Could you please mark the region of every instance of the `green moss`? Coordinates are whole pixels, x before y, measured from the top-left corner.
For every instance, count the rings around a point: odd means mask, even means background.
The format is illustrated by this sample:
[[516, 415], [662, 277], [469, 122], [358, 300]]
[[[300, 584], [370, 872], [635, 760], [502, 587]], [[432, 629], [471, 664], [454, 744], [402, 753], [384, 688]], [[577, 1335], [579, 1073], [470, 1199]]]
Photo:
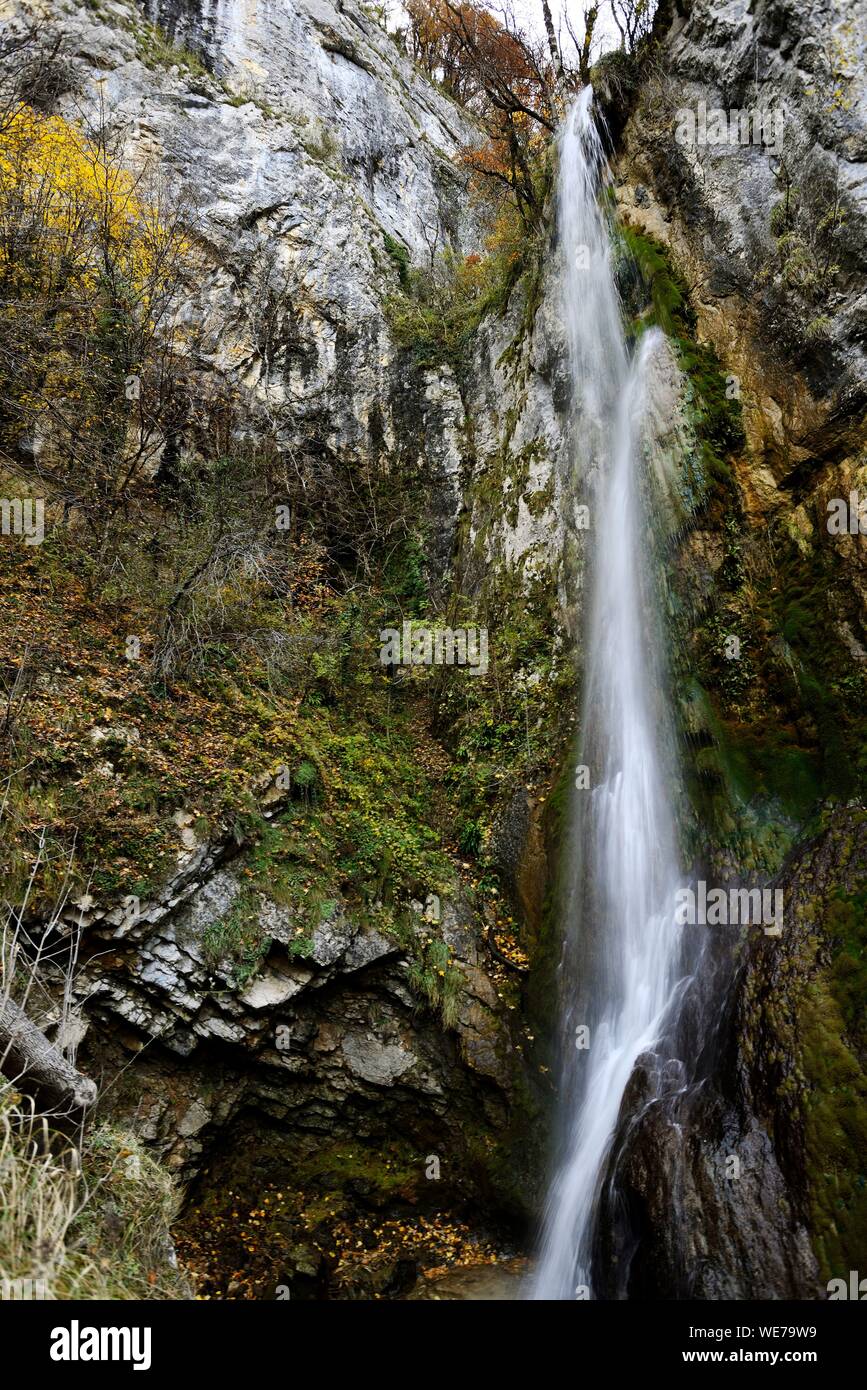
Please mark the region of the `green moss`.
[[319, 1189], [325, 1192], [338, 1191], [361, 1184], [367, 1195], [382, 1199], [409, 1193], [424, 1180], [425, 1157], [403, 1141], [396, 1141], [369, 1147], [359, 1141], [343, 1141], [319, 1148], [312, 1154], [293, 1165], [293, 1182], [305, 1189]]
[[224, 103], [236, 109], [246, 105], [254, 105], [267, 119], [276, 119], [280, 114], [276, 108], [262, 98], [254, 91], [246, 91], [234, 92], [224, 83], [221, 83], [222, 88], [225, 94]]
[[867, 1248], [867, 1086], [862, 1059], [856, 1054], [840, 1002], [847, 1010], [852, 1003], [851, 982], [855, 974], [863, 986], [864, 917], [862, 905], [858, 933], [858, 956], [851, 976], [849, 962], [853, 960], [847, 948], [837, 948], [830, 982], [820, 977], [809, 986], [799, 1012], [803, 1044], [803, 1065], [806, 1077], [805, 1118], [813, 1239], [824, 1279], [843, 1276], [862, 1262]]
[[568, 830], [574, 783], [574, 770], [578, 760], [578, 741], [577, 737], [563, 755], [562, 763], [547, 800], [544, 823], [544, 836], [549, 860], [554, 864], [554, 872], [547, 881], [542, 909], [540, 939], [532, 944], [532, 968], [527, 991], [527, 1014], [538, 1042], [536, 1050], [550, 1070], [555, 1066], [556, 1040], [553, 1035], [551, 1001], [558, 995], [557, 972], [562, 957], [564, 898], [572, 850]]
[[650, 237], [627, 226], [620, 229], [624, 253], [637, 268], [645, 303], [639, 310], [633, 324], [634, 331], [639, 332], [650, 322], [655, 323], [671, 338], [682, 370], [687, 378], [687, 404], [698, 441], [709, 484], [731, 485], [731, 473], [726, 458], [744, 446], [745, 440], [740, 399], [733, 393], [730, 381], [712, 345], [698, 342], [695, 337], [696, 321], [685, 282], [675, 268], [665, 248]]
[[627, 225], [621, 225], [618, 230], [624, 252], [638, 269], [645, 289], [650, 297], [653, 321], [669, 336], [691, 335], [695, 327], [695, 315], [689, 303], [687, 290], [684, 282], [674, 268], [664, 248], [652, 238]]
[[838, 639], [828, 640], [834, 612], [846, 612], [845, 596], [840, 589], [840, 579], [831, 556], [822, 549], [805, 555], [792, 538], [781, 534], [777, 539], [778, 585], [762, 597], [763, 610], [770, 628], [779, 634], [789, 654], [789, 670], [793, 673], [798, 701], [811, 717], [821, 758], [822, 784], [827, 793], [845, 800], [854, 794], [867, 772], [867, 682], [863, 672], [854, 666], [846, 646]]
[[853, 895], [838, 894], [829, 905], [824, 925], [832, 943], [831, 974], [831, 990], [843, 1020], [846, 1036], [854, 1051], [862, 1055], [867, 1054], [867, 926], [867, 890]]
[[571, 712], [575, 707], [575, 670], [568, 656], [553, 649], [552, 634], [556, 629], [555, 599], [545, 577], [529, 580], [521, 570], [510, 572], [504, 568], [490, 571], [480, 594], [481, 620], [491, 625], [492, 668], [487, 677], [470, 681], [458, 670], [443, 671], [437, 708], [454, 760], [449, 776], [460, 824], [480, 849], [483, 866], [491, 862], [485, 857], [491, 830], [503, 801], [520, 782], [545, 781], [557, 762], [562, 739], [571, 731]]

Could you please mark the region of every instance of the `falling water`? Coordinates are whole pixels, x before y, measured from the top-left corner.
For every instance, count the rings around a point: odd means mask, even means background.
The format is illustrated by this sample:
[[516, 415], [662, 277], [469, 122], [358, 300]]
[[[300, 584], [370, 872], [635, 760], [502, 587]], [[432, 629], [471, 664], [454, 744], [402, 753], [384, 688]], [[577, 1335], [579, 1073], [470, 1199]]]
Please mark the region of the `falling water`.
[[[612, 266], [609, 228], [599, 200], [608, 172], [591, 110], [592, 90], [586, 87], [565, 123], [560, 144], [559, 232], [563, 263], [564, 309], [575, 389], [575, 431], [583, 499], [591, 501], [590, 583], [580, 764], [589, 768], [589, 789], [574, 791], [563, 964], [564, 1059], [561, 1078], [562, 1152], [550, 1193], [533, 1297], [544, 1299], [575, 1298], [578, 1285], [593, 1292], [591, 1257], [595, 1208], [625, 1089], [637, 1057], [658, 1042], [679, 976], [680, 933], [673, 916], [678, 879], [663, 687], [646, 521], [649, 481], [642, 477], [643, 441], [654, 354], [661, 348], [658, 331], [646, 333], [630, 359]], [[579, 1047], [583, 1027], [589, 1028], [588, 1048]]]

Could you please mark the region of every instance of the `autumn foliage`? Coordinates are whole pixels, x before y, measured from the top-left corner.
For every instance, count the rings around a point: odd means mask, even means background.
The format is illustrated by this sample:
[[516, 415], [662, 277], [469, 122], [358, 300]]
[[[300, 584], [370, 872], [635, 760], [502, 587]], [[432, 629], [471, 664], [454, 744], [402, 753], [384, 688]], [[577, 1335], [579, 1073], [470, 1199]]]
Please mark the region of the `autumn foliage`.
[[518, 100], [527, 105], [527, 109], [551, 117], [551, 75], [541, 63], [539, 53], [517, 28], [509, 27], [486, 8], [472, 3], [453, 4], [448, 0], [410, 0], [405, 8], [408, 16], [407, 47], [414, 60], [460, 102], [483, 116], [495, 101], [495, 89], [499, 86], [506, 105]]
[[533, 225], [539, 221], [544, 193], [540, 187], [539, 160], [557, 121], [563, 73], [546, 47], [525, 34], [506, 11], [499, 18], [481, 5], [469, 3], [454, 4], [449, 0], [413, 0], [406, 6], [409, 19], [406, 42], [411, 57], [475, 115], [486, 136], [485, 142], [464, 152], [463, 161], [478, 177], [481, 184], [510, 191], [526, 224]]
[[100, 133], [89, 136], [57, 115], [47, 115], [20, 102], [6, 117], [0, 160], [0, 459], [10, 472], [51, 485], [53, 495], [82, 518], [96, 540], [103, 544], [113, 521], [161, 449], [177, 402], [170, 368], [178, 348], [174, 319], [188, 247], [177, 218], [110, 154]]

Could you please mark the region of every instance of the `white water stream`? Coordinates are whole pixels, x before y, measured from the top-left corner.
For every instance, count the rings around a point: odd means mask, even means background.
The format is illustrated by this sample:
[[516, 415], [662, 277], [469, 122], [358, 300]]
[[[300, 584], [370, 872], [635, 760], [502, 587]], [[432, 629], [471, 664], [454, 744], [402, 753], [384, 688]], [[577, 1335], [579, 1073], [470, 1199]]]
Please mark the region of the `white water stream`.
[[[642, 445], [653, 354], [661, 348], [658, 331], [646, 332], [630, 360], [612, 264], [609, 225], [599, 202], [608, 171], [592, 113], [592, 90], [585, 87], [564, 125], [560, 143], [559, 234], [563, 265], [564, 310], [575, 386], [577, 447], [591, 509], [589, 548], [590, 607], [585, 639], [581, 764], [589, 768], [590, 788], [573, 792], [572, 889], [568, 896], [563, 965], [565, 1041], [560, 1093], [562, 1116], [560, 1162], [549, 1193], [540, 1257], [531, 1296], [541, 1299], [571, 1299], [594, 1287], [591, 1256], [595, 1210], [623, 1095], [636, 1059], [657, 1040], [678, 982], [681, 932], [673, 917], [678, 874], [665, 730], [665, 702], [649, 561]], [[589, 1027], [589, 1047], [577, 1047], [582, 1026]]]

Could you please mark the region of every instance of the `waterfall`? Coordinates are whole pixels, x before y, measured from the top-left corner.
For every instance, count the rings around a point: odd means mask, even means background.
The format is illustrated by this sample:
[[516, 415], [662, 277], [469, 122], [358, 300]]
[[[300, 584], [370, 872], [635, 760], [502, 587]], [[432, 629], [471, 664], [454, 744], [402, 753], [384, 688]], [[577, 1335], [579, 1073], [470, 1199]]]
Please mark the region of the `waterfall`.
[[644, 334], [634, 355], [628, 351], [613, 268], [609, 226], [599, 198], [607, 192], [607, 165], [591, 109], [592, 89], [583, 90], [564, 124], [560, 139], [559, 237], [563, 266], [563, 305], [575, 392], [575, 438], [581, 498], [590, 502], [588, 619], [585, 623], [584, 690], [580, 765], [588, 768], [589, 785], [573, 792], [561, 981], [563, 994], [563, 1058], [560, 1077], [561, 1151], [548, 1199], [540, 1257], [531, 1296], [551, 1300], [591, 1296], [594, 1213], [626, 1086], [637, 1058], [658, 1044], [679, 979], [681, 932], [674, 915], [678, 870], [660, 630], [654, 600], [647, 517], [652, 484], [644, 469], [644, 424], [661, 335], [655, 329]]

